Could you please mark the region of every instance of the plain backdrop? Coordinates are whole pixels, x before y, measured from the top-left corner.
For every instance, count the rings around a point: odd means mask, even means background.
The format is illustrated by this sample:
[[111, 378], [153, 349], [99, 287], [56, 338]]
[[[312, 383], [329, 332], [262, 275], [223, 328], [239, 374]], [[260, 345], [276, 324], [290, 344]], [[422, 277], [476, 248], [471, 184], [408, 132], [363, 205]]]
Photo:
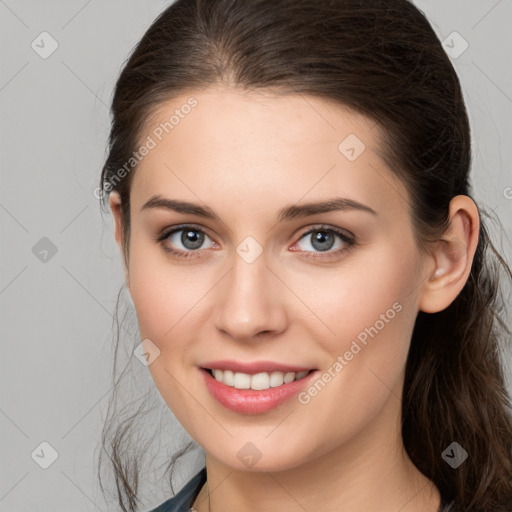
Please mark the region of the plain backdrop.
[[[161, 0], [0, 0], [0, 222], [2, 227], [0, 281], [1, 333], [2, 339], [0, 421], [1, 468], [0, 473], [0, 512], [75, 511], [117, 510], [104, 502], [95, 478], [95, 457], [111, 384], [112, 311], [123, 277], [120, 255], [114, 241], [110, 215], [101, 217], [95, 192], [104, 158], [109, 126], [109, 105], [115, 80], [130, 51], [156, 17], [169, 3]], [[512, 68], [510, 64], [512, 3], [502, 0], [418, 0], [417, 5], [427, 14], [441, 40], [446, 40], [463, 87], [472, 126], [473, 144], [472, 178], [475, 198], [502, 220], [505, 236], [494, 238], [510, 262], [512, 218]], [[170, 496], [164, 481], [153, 481], [150, 473], [143, 487], [148, 509]], [[182, 484], [201, 463], [193, 457], [177, 478]], [[163, 446], [180, 433], [180, 425], [169, 428]], [[147, 369], [142, 364], [139, 371], [146, 375]]]

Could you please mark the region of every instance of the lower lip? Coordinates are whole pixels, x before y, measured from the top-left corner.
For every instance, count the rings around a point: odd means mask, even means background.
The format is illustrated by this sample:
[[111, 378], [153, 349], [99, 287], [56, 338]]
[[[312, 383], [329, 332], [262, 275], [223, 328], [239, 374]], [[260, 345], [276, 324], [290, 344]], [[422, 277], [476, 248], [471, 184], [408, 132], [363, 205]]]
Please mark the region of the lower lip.
[[266, 412], [275, 408], [299, 393], [305, 387], [309, 384], [314, 377], [318, 374], [318, 370], [311, 371], [310, 373], [301, 379], [276, 387], [272, 387], [265, 390], [238, 389], [218, 381], [204, 369], [200, 369], [204, 377], [206, 385], [210, 393], [225, 407], [236, 412], [248, 414], [257, 414]]

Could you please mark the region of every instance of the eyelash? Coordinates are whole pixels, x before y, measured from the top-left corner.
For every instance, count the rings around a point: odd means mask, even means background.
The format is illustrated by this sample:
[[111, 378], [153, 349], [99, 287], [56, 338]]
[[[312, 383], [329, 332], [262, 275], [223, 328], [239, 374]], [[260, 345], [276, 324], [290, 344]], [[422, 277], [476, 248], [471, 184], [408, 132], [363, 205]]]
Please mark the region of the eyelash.
[[[299, 238], [299, 240], [313, 233], [318, 232], [334, 233], [340, 237], [346, 247], [330, 252], [319, 252], [311, 254], [312, 251], [296, 251], [305, 253], [304, 257], [316, 259], [320, 258], [324, 259], [338, 256], [351, 250], [356, 244], [356, 240], [339, 229], [324, 225], [318, 225], [303, 233]], [[174, 249], [165, 244], [165, 240], [173, 234], [180, 231], [189, 230], [204, 234], [208, 236], [201, 228], [192, 224], [187, 224], [165, 231], [157, 237], [157, 241], [166, 252], [177, 258], [195, 258], [200, 250], [195, 250], [183, 251]]]

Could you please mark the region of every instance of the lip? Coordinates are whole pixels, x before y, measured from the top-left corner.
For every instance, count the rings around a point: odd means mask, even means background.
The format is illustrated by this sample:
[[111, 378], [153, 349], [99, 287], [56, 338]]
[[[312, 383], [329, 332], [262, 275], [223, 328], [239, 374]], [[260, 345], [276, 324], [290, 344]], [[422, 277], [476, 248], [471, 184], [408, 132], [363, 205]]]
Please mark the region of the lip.
[[312, 380], [318, 376], [320, 370], [313, 370], [306, 376], [298, 380], [280, 386], [274, 387], [264, 390], [240, 389], [235, 388], [218, 381], [204, 368], [199, 368], [200, 371], [203, 376], [207, 388], [212, 396], [222, 405], [228, 409], [239, 413], [248, 414], [260, 414], [271, 410], [275, 408], [289, 400], [312, 382]]
[[234, 372], [239, 372], [249, 374], [251, 375], [263, 372], [268, 372], [281, 371], [285, 373], [288, 372], [298, 372], [315, 369], [311, 367], [302, 367], [290, 365], [283, 363], [268, 361], [258, 361], [246, 362], [231, 360], [220, 360], [216, 361], [206, 362], [200, 365], [200, 367], [208, 369], [213, 369], [230, 370]]

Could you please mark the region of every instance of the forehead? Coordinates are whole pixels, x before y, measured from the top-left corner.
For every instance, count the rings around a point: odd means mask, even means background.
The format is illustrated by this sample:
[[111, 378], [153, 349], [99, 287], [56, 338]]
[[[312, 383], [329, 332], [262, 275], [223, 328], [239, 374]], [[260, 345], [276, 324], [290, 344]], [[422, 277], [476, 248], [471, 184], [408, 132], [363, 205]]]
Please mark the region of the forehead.
[[[233, 142], [253, 146], [264, 143], [267, 151], [272, 149], [277, 145], [282, 149], [300, 141], [312, 141], [331, 145], [345, 133], [354, 132], [371, 144], [374, 138], [382, 137], [379, 127], [374, 121], [342, 104], [322, 98], [301, 94], [293, 94], [271, 89], [247, 91], [225, 86], [213, 86], [201, 91], [190, 91], [158, 104], [153, 110], [145, 124], [143, 136], [153, 133], [159, 141], [172, 133], [175, 139], [191, 135], [192, 126], [197, 136], [197, 145], [213, 142], [221, 147], [227, 146], [233, 149]], [[204, 135], [208, 135], [208, 139], [200, 139]]]
[[222, 197], [229, 195], [234, 199], [242, 201], [251, 194], [287, 203], [291, 200], [298, 201], [306, 194], [311, 201], [315, 195], [332, 195], [336, 188], [340, 195], [353, 194], [362, 202], [382, 200], [383, 179], [397, 190], [402, 186], [385, 166], [379, 154], [383, 132], [373, 120], [340, 104], [317, 97], [299, 94], [284, 94], [268, 90], [247, 92], [225, 87], [216, 87], [201, 91], [190, 91], [159, 104], [148, 119], [138, 143], [152, 146], [137, 166], [132, 186], [136, 193], [135, 202], [141, 202], [153, 194]]

